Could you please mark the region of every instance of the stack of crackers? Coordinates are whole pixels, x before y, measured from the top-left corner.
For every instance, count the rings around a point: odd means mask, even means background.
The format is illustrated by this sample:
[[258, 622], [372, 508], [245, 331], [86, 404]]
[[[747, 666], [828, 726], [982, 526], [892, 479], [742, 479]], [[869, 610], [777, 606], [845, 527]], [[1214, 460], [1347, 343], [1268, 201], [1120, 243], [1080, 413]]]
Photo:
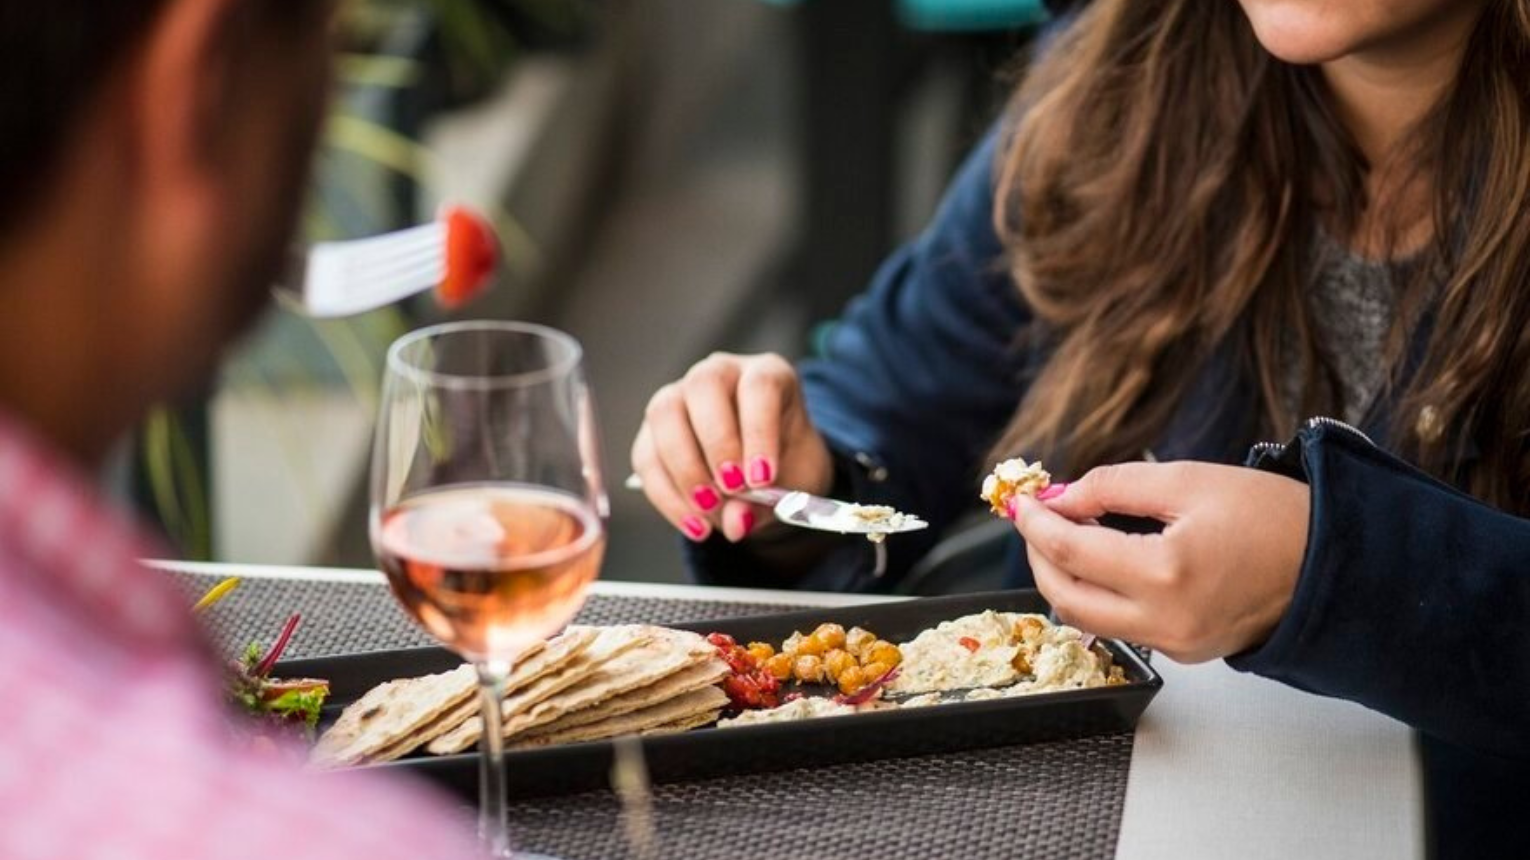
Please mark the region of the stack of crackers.
[[[716, 722], [729, 697], [717, 686], [731, 672], [714, 647], [698, 634], [648, 625], [625, 625], [608, 627], [569, 627], [564, 633], [523, 653], [516, 661], [502, 703], [502, 733], [509, 748], [527, 748], [628, 735], [673, 733]], [[466, 664], [448, 672], [383, 683], [350, 705], [316, 743], [311, 759], [320, 766], [331, 767], [390, 761], [422, 749], [434, 754], [460, 753], [476, 745], [481, 735], [480, 700], [475, 670]]]

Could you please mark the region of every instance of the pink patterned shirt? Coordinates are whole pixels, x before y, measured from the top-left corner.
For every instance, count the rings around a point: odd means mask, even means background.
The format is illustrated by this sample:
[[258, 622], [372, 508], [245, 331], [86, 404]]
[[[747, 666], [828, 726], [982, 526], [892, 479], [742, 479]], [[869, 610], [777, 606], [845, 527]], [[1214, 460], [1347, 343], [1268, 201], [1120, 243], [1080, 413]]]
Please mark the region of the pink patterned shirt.
[[221, 701], [218, 666], [180, 595], [165, 578], [134, 563], [152, 548], [126, 519], [105, 507], [83, 476], [0, 415], [0, 756], [0, 859], [91, 858], [304, 860], [463, 858], [477, 856], [470, 823], [434, 794], [419, 787], [360, 775], [317, 775], [304, 772], [287, 756], [255, 753], [232, 742]]

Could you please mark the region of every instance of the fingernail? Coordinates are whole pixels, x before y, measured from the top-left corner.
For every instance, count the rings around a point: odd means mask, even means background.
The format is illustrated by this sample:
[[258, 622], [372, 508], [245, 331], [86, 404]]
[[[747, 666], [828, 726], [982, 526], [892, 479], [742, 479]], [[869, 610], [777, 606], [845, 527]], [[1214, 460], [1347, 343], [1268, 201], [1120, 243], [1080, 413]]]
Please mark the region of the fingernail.
[[1039, 501], [1047, 501], [1063, 495], [1069, 485], [1067, 482], [1052, 484], [1037, 494], [1036, 497]]
[[699, 509], [709, 512], [719, 504], [720, 499], [716, 491], [707, 485], [698, 485], [693, 491], [692, 498]]
[[1018, 515], [1018, 512], [1015, 499], [1012, 495], [1005, 500], [1005, 507], [1008, 519], [1012, 521], [1016, 519]]
[[754, 458], [749, 465], [749, 483], [756, 485], [770, 484], [773, 478], [773, 467], [769, 459], [763, 456]]
[[706, 522], [702, 518], [692, 515], [683, 519], [681, 523], [682, 528], [689, 537], [694, 540], [699, 541], [705, 537], [708, 529]]
[[740, 527], [740, 538], [745, 537], [751, 533], [756, 523], [755, 515], [752, 510], [745, 509], [739, 517]]
[[745, 483], [744, 473], [737, 463], [730, 461], [726, 461], [718, 468], [718, 475], [720, 482], [726, 490], [731, 491], [741, 489]]

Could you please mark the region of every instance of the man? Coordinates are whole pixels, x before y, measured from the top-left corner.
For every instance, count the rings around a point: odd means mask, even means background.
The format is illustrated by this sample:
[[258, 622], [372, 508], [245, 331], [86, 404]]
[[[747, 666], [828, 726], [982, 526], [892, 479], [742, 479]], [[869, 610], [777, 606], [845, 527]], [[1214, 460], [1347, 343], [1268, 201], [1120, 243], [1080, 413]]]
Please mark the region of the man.
[[110, 446], [151, 404], [188, 391], [211, 371], [221, 350], [261, 307], [291, 235], [325, 101], [331, 15], [330, 0], [3, 0], [0, 4], [0, 449], [0, 767], [0, 858], [440, 858], [472, 855], [471, 828], [423, 790], [358, 777], [305, 775], [284, 757], [256, 754], [231, 741], [216, 663], [178, 595], [132, 559], [152, 549], [98, 500], [88, 478]]

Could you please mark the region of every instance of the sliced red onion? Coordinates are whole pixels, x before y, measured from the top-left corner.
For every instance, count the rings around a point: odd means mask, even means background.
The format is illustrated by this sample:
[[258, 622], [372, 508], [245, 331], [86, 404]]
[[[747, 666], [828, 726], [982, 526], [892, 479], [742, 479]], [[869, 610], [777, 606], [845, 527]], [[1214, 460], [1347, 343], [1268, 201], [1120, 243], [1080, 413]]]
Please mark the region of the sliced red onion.
[[859, 706], [877, 697], [887, 685], [897, 678], [901, 671], [900, 667], [894, 667], [872, 682], [863, 687], [853, 694], [835, 696], [834, 701], [839, 704], [851, 706]]

